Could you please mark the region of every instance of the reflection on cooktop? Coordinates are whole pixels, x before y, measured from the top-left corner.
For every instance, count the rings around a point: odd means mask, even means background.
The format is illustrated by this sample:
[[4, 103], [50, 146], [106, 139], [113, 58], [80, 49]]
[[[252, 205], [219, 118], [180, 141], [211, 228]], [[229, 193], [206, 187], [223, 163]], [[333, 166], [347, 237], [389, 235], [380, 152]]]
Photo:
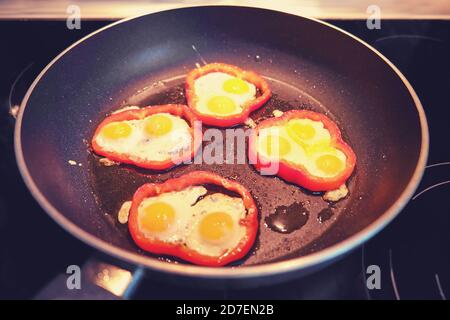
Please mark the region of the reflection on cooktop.
[[[446, 106], [450, 83], [450, 21], [383, 21], [381, 30], [368, 30], [364, 21], [340, 21], [331, 22], [359, 36], [377, 48], [396, 64], [415, 88], [424, 106], [430, 126], [431, 144], [429, 163], [422, 182], [415, 195], [397, 219], [365, 246], [333, 265], [308, 277], [273, 287], [241, 290], [214, 290], [202, 288], [180, 287], [174, 284], [160, 283], [151, 279], [145, 279], [136, 294], [136, 298], [223, 299], [257, 298], [264, 299], [369, 299], [395, 299], [416, 298], [445, 299], [450, 296], [450, 257], [448, 253], [450, 218], [446, 208], [446, 197], [450, 190], [450, 150], [447, 146], [449, 110]], [[0, 186], [0, 298], [29, 298], [56, 274], [64, 271], [68, 264], [81, 264], [94, 251], [66, 233], [41, 210], [24, 186], [17, 169], [13, 151], [13, 137], [14, 115], [26, 90], [37, 74], [50, 60], [71, 43], [108, 22], [84, 21], [82, 30], [68, 30], [63, 21], [2, 21], [0, 25], [0, 34], [10, 45], [10, 50], [1, 51], [0, 102], [0, 174], [3, 180]], [[379, 265], [381, 273], [381, 289], [366, 289], [366, 270], [369, 265]]]
[[450, 150], [445, 138], [448, 134], [447, 120], [450, 114], [446, 106], [447, 96], [450, 89], [450, 60], [450, 29], [440, 22], [417, 25], [411, 23], [407, 26], [396, 26], [391, 33], [385, 34], [372, 41], [372, 45], [388, 57], [405, 75], [417, 92], [423, 104], [428, 118], [431, 146], [428, 164], [424, 177], [413, 198], [395, 221], [376, 237], [364, 246], [363, 253], [365, 267], [374, 264], [380, 266], [382, 281], [380, 290], [369, 290], [372, 299], [446, 299], [450, 293], [450, 278], [448, 272], [450, 268], [450, 257], [448, 253], [450, 218], [446, 211], [446, 197], [450, 190]]
[[428, 166], [423, 180], [416, 194], [398, 218], [381, 234], [365, 246], [364, 251], [365, 265], [378, 264], [384, 272], [383, 282], [380, 290], [371, 291], [371, 297], [389, 299], [446, 299], [450, 293], [450, 257], [449, 253], [450, 235], [448, 231], [450, 227], [450, 221], [446, 207], [450, 190], [450, 162], [445, 162]]

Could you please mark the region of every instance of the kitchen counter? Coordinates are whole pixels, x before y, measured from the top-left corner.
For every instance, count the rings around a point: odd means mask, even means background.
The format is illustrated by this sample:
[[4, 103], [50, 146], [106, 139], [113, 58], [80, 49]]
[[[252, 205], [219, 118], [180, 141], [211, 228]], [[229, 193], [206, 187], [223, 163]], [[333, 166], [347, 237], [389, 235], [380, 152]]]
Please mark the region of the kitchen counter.
[[450, 1], [446, 0], [331, 0], [285, 0], [275, 1], [265, 0], [219, 1], [185, 0], [176, 1], [152, 0], [133, 0], [129, 1], [117, 0], [108, 1], [96, 0], [42, 0], [38, 1], [32, 0], [6, 0], [0, 2], [0, 19], [66, 19], [72, 11], [69, 5], [77, 5], [80, 10], [82, 19], [99, 19], [114, 20], [137, 15], [180, 7], [208, 5], [239, 5], [265, 8], [322, 19], [368, 19], [379, 8], [382, 19], [450, 19]]

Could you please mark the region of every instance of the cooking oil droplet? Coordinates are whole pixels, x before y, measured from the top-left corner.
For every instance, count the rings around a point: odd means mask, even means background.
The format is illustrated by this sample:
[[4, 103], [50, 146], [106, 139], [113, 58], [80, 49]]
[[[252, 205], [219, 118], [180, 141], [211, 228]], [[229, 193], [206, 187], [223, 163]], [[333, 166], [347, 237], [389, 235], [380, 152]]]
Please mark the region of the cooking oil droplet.
[[329, 207], [322, 210], [318, 213], [317, 220], [321, 223], [322, 223], [330, 219], [334, 214], [333, 210]]
[[288, 206], [281, 206], [276, 209], [275, 213], [270, 215], [265, 218], [265, 222], [267, 227], [276, 232], [283, 233], [290, 233], [303, 227], [307, 222], [309, 218], [309, 212], [302, 203], [295, 203]]
[[255, 62], [261, 62], [261, 60], [262, 60], [260, 55], [255, 55], [254, 58]]

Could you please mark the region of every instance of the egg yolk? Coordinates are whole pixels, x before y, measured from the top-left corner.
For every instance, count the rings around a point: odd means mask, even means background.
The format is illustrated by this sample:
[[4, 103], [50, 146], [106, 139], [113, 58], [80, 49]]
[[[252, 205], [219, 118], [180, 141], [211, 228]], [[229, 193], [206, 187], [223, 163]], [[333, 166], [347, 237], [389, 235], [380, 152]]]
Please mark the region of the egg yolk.
[[314, 128], [311, 124], [306, 124], [295, 122], [288, 125], [288, 132], [293, 139], [296, 140], [302, 140], [300, 141], [308, 140], [312, 139], [315, 136], [316, 132]]
[[201, 221], [199, 225], [199, 231], [202, 238], [206, 240], [216, 242], [221, 240], [226, 237], [233, 228], [233, 221], [230, 215], [224, 212], [213, 212], [205, 216]]
[[285, 155], [289, 153], [291, 149], [291, 146], [289, 141], [285, 138], [281, 136], [269, 135], [268, 135], [263, 142], [263, 146], [265, 146], [267, 154], [270, 156], [278, 156], [280, 157]]
[[162, 232], [168, 229], [173, 222], [175, 218], [175, 211], [170, 205], [163, 202], [158, 202], [150, 204], [143, 209], [143, 214], [140, 220], [142, 228], [151, 232]]
[[161, 136], [166, 134], [170, 132], [172, 129], [173, 123], [172, 125], [172, 120], [166, 116], [162, 115], [154, 115], [149, 118], [146, 122], [145, 127], [145, 131], [149, 134], [155, 136]]
[[336, 174], [341, 171], [343, 167], [343, 163], [342, 160], [335, 156], [333, 155], [327, 154], [321, 156], [316, 159], [316, 162], [317, 168], [327, 174], [331, 175]]
[[248, 92], [249, 90], [249, 85], [243, 80], [239, 78], [233, 78], [226, 80], [223, 84], [223, 88], [226, 92], [234, 94], [244, 94]]
[[123, 122], [114, 122], [105, 126], [102, 130], [102, 135], [107, 138], [112, 139], [118, 139], [127, 137], [131, 134], [132, 130], [131, 126], [127, 123]]
[[216, 114], [229, 114], [234, 112], [236, 108], [236, 105], [234, 101], [230, 98], [225, 96], [215, 96], [210, 99], [207, 103], [207, 108], [212, 112]]

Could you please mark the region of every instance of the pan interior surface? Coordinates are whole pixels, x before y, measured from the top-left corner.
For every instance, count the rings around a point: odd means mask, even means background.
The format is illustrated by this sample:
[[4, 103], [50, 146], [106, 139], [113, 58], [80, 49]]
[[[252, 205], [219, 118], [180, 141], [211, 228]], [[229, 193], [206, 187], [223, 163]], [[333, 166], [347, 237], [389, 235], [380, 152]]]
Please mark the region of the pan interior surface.
[[[416, 104], [408, 88], [395, 71], [373, 51], [344, 33], [312, 20], [266, 10], [236, 7], [198, 7], [147, 15], [124, 22], [94, 34], [67, 51], [44, 72], [24, 102], [20, 123], [20, 150], [23, 155], [26, 179], [32, 180], [32, 192], [40, 191], [42, 204], [47, 210], [64, 217], [90, 235], [123, 250], [145, 256], [149, 265], [154, 266], [154, 259], [172, 260], [152, 256], [140, 251], [131, 240], [126, 227], [117, 223], [117, 212], [122, 202], [130, 199], [137, 187], [146, 182], [159, 182], [197, 169], [210, 170], [242, 183], [252, 192], [260, 210], [260, 233], [254, 249], [239, 265], [258, 265], [301, 257], [330, 247], [371, 226], [391, 207], [398, 203], [399, 199], [416, 172], [420, 161], [423, 135]], [[109, 113], [124, 106], [170, 103], [184, 103], [183, 76], [197, 65], [206, 62], [224, 62], [256, 71], [268, 80], [274, 95], [267, 105], [250, 115], [256, 122], [271, 116], [272, 110], [310, 109], [324, 113], [336, 121], [358, 158], [355, 172], [349, 181], [350, 196], [333, 206], [327, 220], [319, 222], [319, 213], [330, 206], [318, 196], [274, 177], [262, 177], [248, 165], [213, 164], [185, 165], [160, 173], [123, 166], [104, 167], [99, 164], [99, 158], [90, 152], [89, 143], [96, 126]], [[265, 226], [264, 219], [282, 206], [288, 208], [301, 204], [309, 218], [302, 228], [290, 234], [275, 233]]]

